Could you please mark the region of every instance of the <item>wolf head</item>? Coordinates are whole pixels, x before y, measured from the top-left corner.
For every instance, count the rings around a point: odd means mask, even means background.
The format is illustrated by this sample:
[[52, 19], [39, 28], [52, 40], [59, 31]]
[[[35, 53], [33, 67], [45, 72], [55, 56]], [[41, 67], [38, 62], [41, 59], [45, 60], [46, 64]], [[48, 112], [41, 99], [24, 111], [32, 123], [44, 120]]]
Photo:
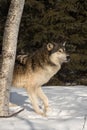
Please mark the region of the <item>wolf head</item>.
[[55, 64], [55, 65], [65, 63], [63, 62], [68, 62], [70, 59], [70, 57], [66, 52], [65, 46], [66, 42], [61, 42], [59, 43], [53, 42], [49, 43], [47, 45], [47, 50], [49, 51], [50, 57], [50, 61]]

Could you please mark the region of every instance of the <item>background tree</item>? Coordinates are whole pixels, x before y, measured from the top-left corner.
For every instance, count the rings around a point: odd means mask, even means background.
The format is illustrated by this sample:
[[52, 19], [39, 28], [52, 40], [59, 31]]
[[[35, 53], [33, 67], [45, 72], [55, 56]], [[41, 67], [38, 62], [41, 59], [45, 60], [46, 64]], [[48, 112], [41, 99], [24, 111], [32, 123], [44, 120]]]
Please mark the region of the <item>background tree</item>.
[[[73, 83], [74, 82], [77, 84], [83, 84], [87, 85], [87, 0], [38, 0], [26, 0], [20, 28], [17, 53], [34, 51], [43, 44], [48, 41], [55, 41], [60, 35], [66, 38], [67, 40], [67, 49], [69, 52], [71, 56], [71, 62], [66, 65], [63, 66], [61, 70], [50, 82], [51, 85], [55, 85], [64, 84], [67, 82]], [[1, 32], [0, 37], [0, 42], [2, 38], [4, 22], [6, 18], [6, 14], [9, 6], [9, 1], [11, 0], [3, 0], [0, 4], [1, 8], [0, 15], [0, 29]], [[1, 6], [2, 4], [6, 6]]]
[[9, 106], [10, 88], [12, 80], [12, 77], [14, 65], [16, 52], [17, 40], [19, 30], [19, 26], [22, 14], [24, 3], [25, 0], [12, 0], [10, 5], [8, 15], [7, 17], [5, 29], [3, 38], [2, 55], [2, 64], [0, 74], [0, 116], [9, 116]]

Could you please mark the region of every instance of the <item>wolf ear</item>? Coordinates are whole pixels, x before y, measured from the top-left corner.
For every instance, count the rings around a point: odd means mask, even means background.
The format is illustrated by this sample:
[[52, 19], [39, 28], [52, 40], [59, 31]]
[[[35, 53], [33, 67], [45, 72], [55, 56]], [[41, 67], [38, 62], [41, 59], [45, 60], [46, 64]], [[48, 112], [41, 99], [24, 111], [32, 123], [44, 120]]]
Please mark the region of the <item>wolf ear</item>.
[[51, 51], [53, 49], [54, 45], [52, 43], [48, 43], [47, 46], [48, 51]]
[[63, 44], [64, 48], [66, 44], [66, 40]]

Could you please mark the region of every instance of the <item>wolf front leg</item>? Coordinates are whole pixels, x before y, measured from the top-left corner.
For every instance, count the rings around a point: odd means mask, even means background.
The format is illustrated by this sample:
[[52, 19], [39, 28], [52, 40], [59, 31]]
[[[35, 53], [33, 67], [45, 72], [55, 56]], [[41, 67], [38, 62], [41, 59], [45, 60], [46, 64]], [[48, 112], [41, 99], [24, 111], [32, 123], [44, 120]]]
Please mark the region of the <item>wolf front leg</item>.
[[44, 112], [46, 116], [46, 113], [49, 109], [49, 102], [47, 97], [44, 93], [41, 87], [38, 87], [37, 94], [39, 98], [43, 101], [44, 105]]
[[29, 97], [31, 101], [33, 107], [36, 113], [41, 115], [44, 116], [44, 113], [40, 110], [38, 102], [38, 99], [36, 91], [37, 88], [35, 87], [36, 88], [32, 87], [31, 89], [28, 89]]

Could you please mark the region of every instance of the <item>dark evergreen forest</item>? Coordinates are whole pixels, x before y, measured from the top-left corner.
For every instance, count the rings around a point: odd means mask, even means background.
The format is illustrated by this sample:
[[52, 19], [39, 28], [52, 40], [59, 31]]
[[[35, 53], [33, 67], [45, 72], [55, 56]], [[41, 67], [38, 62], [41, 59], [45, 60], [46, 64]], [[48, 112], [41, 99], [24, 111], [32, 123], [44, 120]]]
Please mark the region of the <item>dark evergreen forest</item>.
[[[70, 85], [80, 84], [83, 85], [87, 85], [87, 0], [26, 0], [23, 14], [20, 27], [19, 33], [18, 44], [17, 53], [25, 53], [29, 52], [31, 53], [36, 50], [40, 47], [46, 42], [51, 41], [55, 41], [60, 36], [64, 37], [67, 39], [67, 43], [66, 48], [71, 57], [71, 61], [67, 64], [63, 64], [61, 71], [53, 77], [48, 84], [49, 85], [66, 85], [67, 83]], [[0, 0], [0, 54], [1, 52], [3, 35], [6, 18], [10, 3], [10, 0]]]

